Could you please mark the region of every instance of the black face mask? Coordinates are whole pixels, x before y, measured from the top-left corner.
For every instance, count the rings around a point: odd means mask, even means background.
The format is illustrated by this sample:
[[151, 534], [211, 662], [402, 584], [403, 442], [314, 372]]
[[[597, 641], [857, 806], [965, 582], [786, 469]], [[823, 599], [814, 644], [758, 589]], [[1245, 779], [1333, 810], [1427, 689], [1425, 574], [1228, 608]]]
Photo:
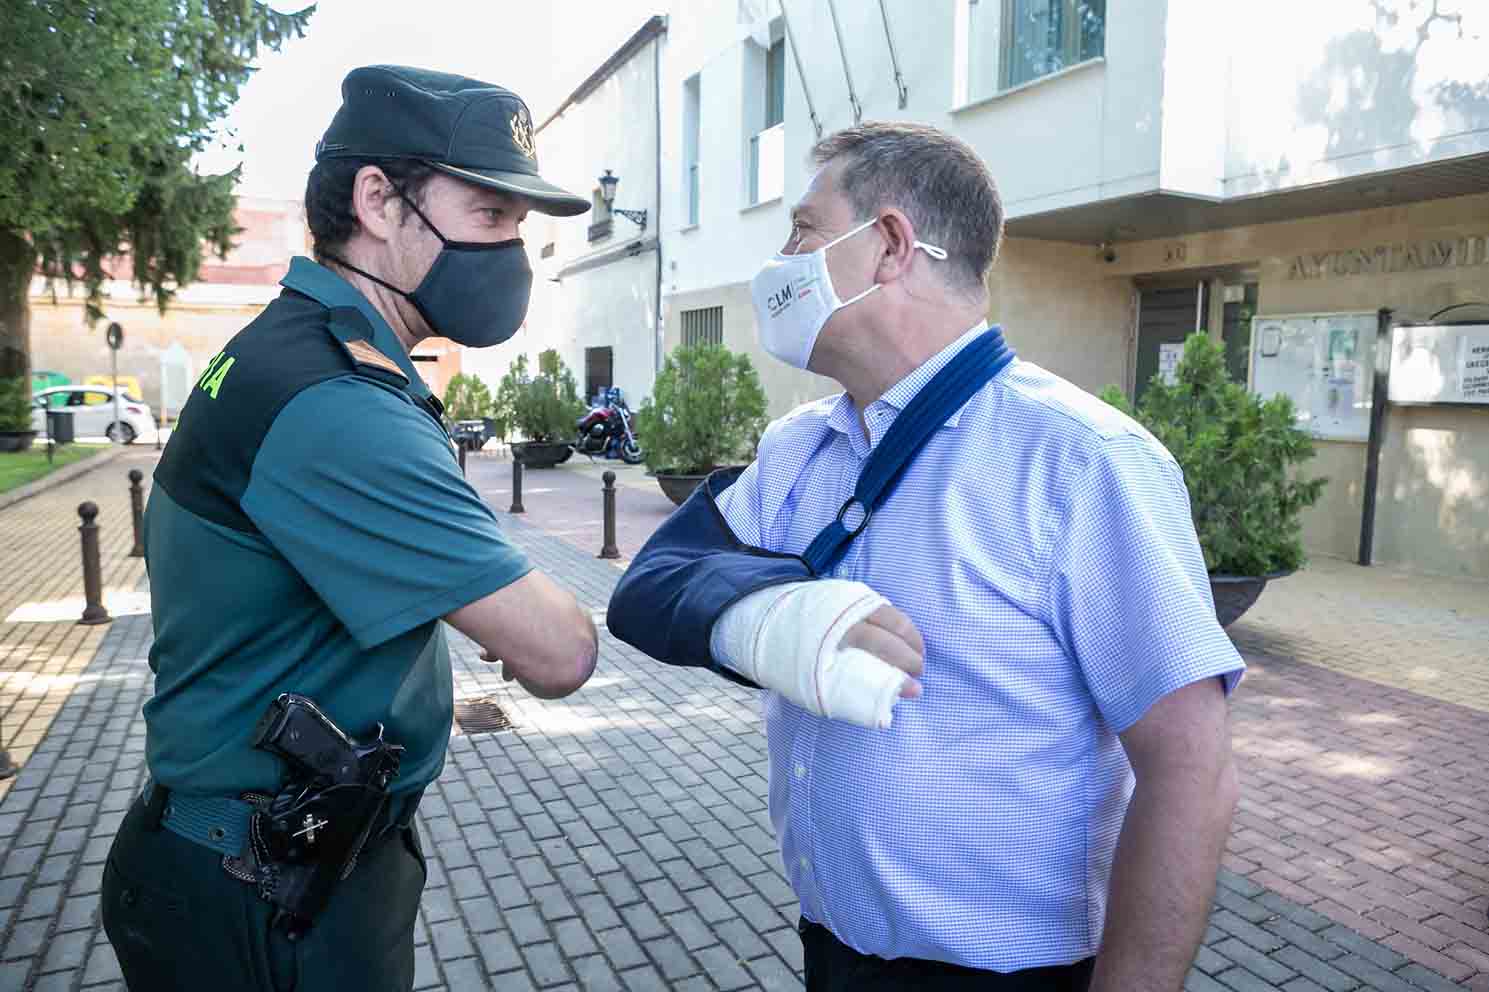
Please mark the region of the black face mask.
[[431, 268], [414, 291], [407, 292], [333, 255], [324, 256], [409, 300], [436, 334], [470, 347], [487, 347], [502, 343], [515, 333], [525, 318], [530, 299], [532, 273], [521, 238], [497, 242], [460, 242], [448, 240], [400, 189], [398, 194], [444, 245]]

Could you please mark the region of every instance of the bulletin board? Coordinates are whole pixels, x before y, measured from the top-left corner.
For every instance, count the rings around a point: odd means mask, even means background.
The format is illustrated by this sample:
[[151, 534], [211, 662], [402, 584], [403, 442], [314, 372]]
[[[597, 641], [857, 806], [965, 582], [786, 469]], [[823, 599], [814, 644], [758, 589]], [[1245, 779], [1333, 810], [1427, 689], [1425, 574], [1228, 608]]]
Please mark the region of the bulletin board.
[[1438, 403], [1489, 404], [1489, 324], [1437, 324], [1433, 325], [1400, 325], [1393, 328], [1389, 399], [1394, 403]]
[[1375, 342], [1378, 324], [1377, 312], [1360, 312], [1256, 316], [1252, 322], [1251, 389], [1266, 399], [1282, 393], [1293, 400], [1299, 425], [1320, 439], [1359, 441], [1368, 440], [1372, 398]]

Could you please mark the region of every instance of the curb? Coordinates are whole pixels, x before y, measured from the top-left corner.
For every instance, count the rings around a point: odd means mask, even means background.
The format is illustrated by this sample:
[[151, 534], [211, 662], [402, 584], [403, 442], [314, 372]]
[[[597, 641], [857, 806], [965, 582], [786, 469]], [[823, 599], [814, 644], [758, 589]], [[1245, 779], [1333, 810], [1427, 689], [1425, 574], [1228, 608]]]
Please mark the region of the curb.
[[0, 512], [14, 504], [52, 488], [70, 481], [79, 476], [111, 462], [121, 456], [124, 450], [122, 446], [114, 445], [110, 451], [101, 452], [50, 473], [32, 482], [0, 495]]

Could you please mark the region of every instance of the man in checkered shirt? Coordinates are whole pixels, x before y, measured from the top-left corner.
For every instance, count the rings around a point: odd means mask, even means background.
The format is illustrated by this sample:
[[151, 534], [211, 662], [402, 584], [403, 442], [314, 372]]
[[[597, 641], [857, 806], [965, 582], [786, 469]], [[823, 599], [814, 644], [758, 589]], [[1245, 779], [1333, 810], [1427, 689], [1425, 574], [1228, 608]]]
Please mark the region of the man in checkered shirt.
[[[812, 150], [818, 170], [793, 212], [790, 239], [751, 284], [763, 347], [777, 358], [837, 380], [846, 391], [799, 409], [771, 425], [746, 471], [712, 476], [650, 540], [614, 593], [608, 621], [616, 635], [666, 663], [707, 667], [732, 680], [762, 687], [771, 766], [770, 807], [788, 878], [799, 898], [808, 990], [1179, 990], [1204, 931], [1236, 794], [1226, 702], [1245, 667], [1216, 620], [1181, 470], [1166, 450], [1131, 419], [1042, 368], [1010, 357], [997, 328], [988, 329], [986, 277], [1001, 238], [1002, 207], [990, 174], [967, 145], [928, 126], [879, 122], [832, 134]], [[936, 375], [972, 347], [1006, 363], [934, 429], [882, 506], [860, 505], [854, 485], [895, 421]], [[842, 557], [820, 572], [809, 565], [814, 538], [835, 520], [855, 534]]]

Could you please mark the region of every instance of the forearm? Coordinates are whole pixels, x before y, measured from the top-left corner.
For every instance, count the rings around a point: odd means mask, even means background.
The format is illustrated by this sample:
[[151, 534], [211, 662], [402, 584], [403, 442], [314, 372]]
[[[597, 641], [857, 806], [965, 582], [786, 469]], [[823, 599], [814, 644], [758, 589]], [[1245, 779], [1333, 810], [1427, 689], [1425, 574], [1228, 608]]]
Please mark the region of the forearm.
[[1207, 926], [1218, 870], [1236, 800], [1235, 773], [1228, 759], [1216, 769], [1189, 769], [1146, 783], [1139, 779], [1120, 835], [1111, 880], [1104, 935], [1089, 992], [1179, 992]]

